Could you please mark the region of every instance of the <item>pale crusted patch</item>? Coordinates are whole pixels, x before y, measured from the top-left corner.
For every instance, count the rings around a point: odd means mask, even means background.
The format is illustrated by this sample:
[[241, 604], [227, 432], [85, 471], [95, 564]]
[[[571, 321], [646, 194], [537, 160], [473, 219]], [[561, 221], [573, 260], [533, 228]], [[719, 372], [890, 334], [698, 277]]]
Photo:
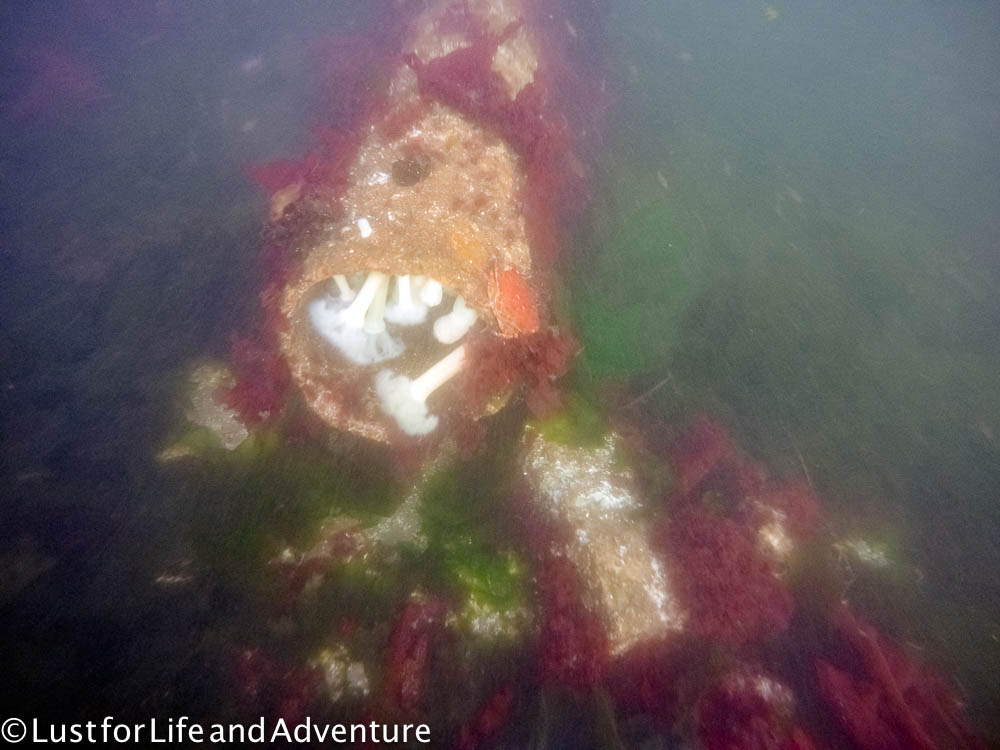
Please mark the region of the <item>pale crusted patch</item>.
[[667, 572], [649, 545], [649, 527], [642, 514], [643, 502], [635, 487], [635, 480], [630, 470], [620, 465], [619, 457], [621, 438], [611, 433], [601, 445], [591, 447], [566, 445], [545, 439], [540, 434], [531, 438], [522, 466], [539, 510], [570, 530], [569, 541], [553, 551], [571, 561], [585, 583], [588, 602], [601, 617], [608, 634], [612, 653], [619, 654], [644, 641], [658, 639], [683, 628], [685, 616], [672, 592]]
[[238, 418], [235, 411], [221, 403], [216, 396], [220, 388], [231, 387], [234, 383], [234, 378], [229, 369], [222, 364], [205, 363], [196, 367], [189, 379], [192, 386], [189, 407], [185, 415], [192, 423], [206, 428], [216, 434], [225, 450], [235, 450], [249, 435], [248, 429]]
[[457, 33], [445, 34], [437, 33], [437, 22], [433, 19], [427, 19], [421, 27], [421, 32], [417, 36], [413, 45], [413, 51], [420, 60], [425, 63], [448, 55], [457, 50], [469, 47], [471, 43], [464, 34]]
[[534, 81], [534, 74], [538, 67], [538, 59], [533, 45], [523, 29], [512, 37], [501, 44], [494, 55], [491, 68], [496, 73], [505, 81], [510, 99], [514, 100], [522, 89]]
[[493, 36], [499, 36], [513, 24], [523, 19], [524, 11], [522, 0], [467, 0], [468, 7], [477, 16], [484, 20], [487, 29]]
[[269, 215], [270, 221], [276, 221], [281, 218], [289, 206], [295, 202], [301, 196], [303, 185], [301, 180], [278, 190], [272, 194], [270, 200]]

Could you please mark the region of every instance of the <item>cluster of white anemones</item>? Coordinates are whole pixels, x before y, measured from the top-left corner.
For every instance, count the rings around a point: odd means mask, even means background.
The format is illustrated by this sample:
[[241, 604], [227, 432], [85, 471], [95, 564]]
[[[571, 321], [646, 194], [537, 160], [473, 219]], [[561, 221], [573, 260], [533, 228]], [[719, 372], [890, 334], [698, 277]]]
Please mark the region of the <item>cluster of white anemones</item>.
[[[360, 274], [352, 281], [342, 274], [333, 276], [333, 288], [310, 304], [309, 315], [314, 329], [347, 359], [357, 365], [370, 366], [400, 356], [405, 350], [403, 343], [389, 331], [387, 324], [403, 327], [424, 324], [430, 310], [441, 305], [447, 292], [437, 280], [421, 276], [402, 275], [393, 277], [379, 272], [372, 272], [362, 278]], [[379, 371], [375, 379], [375, 387], [384, 411], [392, 417], [403, 431], [410, 435], [425, 435], [437, 428], [438, 418], [427, 413], [426, 398], [460, 371], [464, 363], [465, 345], [456, 348], [415, 380], [386, 369]], [[432, 324], [432, 334], [439, 343], [449, 345], [459, 342], [476, 322], [477, 316], [460, 295], [455, 295], [451, 311], [437, 317]]]

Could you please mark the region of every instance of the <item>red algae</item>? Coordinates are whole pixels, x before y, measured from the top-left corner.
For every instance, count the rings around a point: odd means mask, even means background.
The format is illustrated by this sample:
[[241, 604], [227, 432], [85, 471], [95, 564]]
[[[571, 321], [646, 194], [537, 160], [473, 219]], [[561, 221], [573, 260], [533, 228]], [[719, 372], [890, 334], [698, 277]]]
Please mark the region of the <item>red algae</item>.
[[274, 161], [253, 165], [247, 168], [246, 172], [249, 178], [269, 195], [273, 195], [282, 189], [304, 180], [306, 171], [304, 164], [299, 161], [287, 159], [280, 159]]
[[515, 693], [513, 685], [507, 684], [497, 689], [483, 704], [472, 719], [461, 727], [454, 745], [459, 750], [477, 750], [490, 744], [499, 734], [507, 723], [513, 706], [515, 702]]
[[[420, 18], [427, 8], [413, 3], [386, 15], [392, 20], [369, 36], [338, 33], [314, 42], [320, 77], [329, 96], [321, 97], [322, 126], [312, 129], [316, 145], [301, 161], [281, 160], [249, 168], [250, 175], [271, 197], [271, 239], [263, 251], [267, 280], [261, 301], [286, 356], [298, 357], [291, 370], [309, 405], [329, 423], [387, 442], [405, 440], [368, 397], [362, 398], [335, 379], [326, 393], [319, 377], [306, 377], [298, 360], [310, 357], [299, 333], [290, 333], [288, 291], [295, 284], [306, 252], [298, 247], [316, 228], [340, 221], [342, 196], [353, 184], [352, 168], [363, 142], [373, 133], [383, 138], [404, 134], [409, 126], [441, 104], [457, 112], [465, 120], [505, 141], [518, 156], [524, 182], [510, 196], [523, 218], [522, 232], [532, 259], [527, 265], [507, 259], [483, 270], [492, 316], [486, 315], [502, 337], [518, 339], [517, 346], [492, 346], [464, 378], [470, 399], [445, 414], [445, 425], [456, 426], [472, 413], [469, 403], [483, 407], [474, 418], [493, 411], [505, 396], [521, 384], [530, 411], [547, 415], [561, 404], [554, 380], [565, 371], [574, 346], [568, 337], [546, 330], [549, 280], [560, 243], [560, 229], [565, 218], [584, 204], [585, 169], [577, 148], [595, 137], [595, 108], [586, 106], [599, 87], [582, 85], [581, 69], [593, 70], [592, 59], [585, 66], [568, 64], [571, 56], [592, 56], [596, 40], [586, 35], [588, 21], [575, 28], [577, 6], [562, 8], [565, 24], [554, 21], [546, 3], [529, 4], [523, 18], [502, 29], [492, 28], [480, 8], [462, 1], [443, 5], [435, 21], [437, 33], [459, 32], [468, 44], [436, 57], [414, 52], [398, 56], [411, 15]], [[516, 89], [495, 67], [500, 45], [528, 38], [532, 51], [529, 77]], [[471, 192], [454, 211], [486, 211], [486, 195]], [[415, 78], [418, 97], [396, 95], [400, 81]], [[419, 168], [404, 169], [403, 180], [419, 181]], [[261, 389], [248, 384], [245, 401], [252, 402]], [[411, 159], [416, 166], [421, 157], [432, 164], [434, 156], [421, 153]], [[360, 412], [346, 404], [350, 399], [364, 405]], [[553, 71], [546, 70], [550, 48], [554, 61]], [[400, 65], [410, 69], [400, 79]], [[262, 348], [271, 342], [261, 337]]]
[[276, 602], [278, 611], [282, 614], [288, 614], [297, 603], [304, 589], [310, 581], [322, 576], [368, 550], [368, 542], [360, 526], [356, 524], [339, 526], [322, 535], [318, 542], [303, 554], [289, 558], [279, 557], [271, 561], [271, 565], [278, 571], [283, 578], [281, 596]]
[[221, 401], [237, 412], [242, 420], [249, 424], [258, 424], [276, 416], [282, 411], [291, 380], [286, 363], [274, 346], [266, 346], [258, 339], [234, 336], [231, 353], [237, 379], [236, 385], [220, 394]]
[[543, 561], [538, 582], [538, 596], [541, 612], [541, 621], [537, 660], [539, 679], [543, 682], [553, 682], [584, 690], [598, 685], [603, 679], [609, 659], [607, 637], [602, 624], [583, 602], [583, 591], [576, 568], [565, 558], [552, 556]]
[[669, 730], [681, 717], [688, 707], [683, 704], [684, 693], [690, 690], [688, 684], [701, 665], [703, 654], [692, 647], [686, 638], [668, 642], [662, 641], [642, 643], [631, 649], [612, 665], [608, 680], [608, 688], [619, 710], [626, 715], [640, 714], [652, 719], [662, 730]]
[[828, 662], [821, 660], [816, 663], [817, 684], [824, 701], [842, 727], [850, 737], [854, 745], [862, 750], [903, 748], [890, 725], [880, 718], [878, 709], [879, 695], [876, 687], [870, 683], [857, 684], [848, 673], [838, 669]]
[[[607, 626], [588, 600], [586, 571], [558, 551], [572, 529], [541, 514], [529, 500], [514, 495], [509, 506], [518, 517], [523, 545], [535, 561], [538, 618], [532, 672], [497, 687], [460, 725], [447, 730], [453, 746], [466, 750], [492, 746], [507, 727], [522, 685], [557, 684], [580, 694], [608, 690], [620, 717], [644, 717], [657, 732], [679, 735], [701, 750], [812, 750], [819, 747], [896, 748], [984, 748], [963, 722], [961, 706], [945, 683], [841, 604], [820, 619], [818, 633], [801, 641], [808, 618], [798, 618], [790, 631], [794, 600], [757, 544], [759, 507], [782, 513], [789, 533], [797, 541], [815, 533], [820, 519], [815, 493], [803, 483], [769, 481], [763, 468], [737, 449], [720, 426], [703, 421], [695, 434], [710, 439], [681, 441], [691, 451], [695, 492], [730, 492], [737, 498], [722, 514], [697, 501], [679, 505], [654, 531], [654, 542], [687, 615], [683, 629], [642, 641], [612, 656]], [[436, 644], [445, 636], [448, 605], [433, 596], [418, 595], [401, 605], [389, 636], [381, 685], [365, 717], [426, 719]], [[293, 716], [312, 700], [310, 672], [269, 668], [265, 660], [247, 679], [247, 690], [256, 695], [256, 703]], [[326, 545], [333, 556], [355, 555], [350, 537], [335, 537]], [[825, 707], [834, 723], [823, 723], [814, 712]], [[340, 634], [349, 638], [356, 624]]]
[[815, 746], [803, 730], [794, 724], [794, 699], [790, 689], [759, 670], [744, 668], [729, 672], [699, 698], [695, 708], [696, 730], [699, 746], [705, 750], [812, 750]]
[[659, 531], [658, 540], [661, 551], [670, 562], [669, 568], [676, 571], [675, 579], [682, 602], [689, 608], [692, 628], [700, 635], [733, 646], [738, 646], [787, 629], [793, 608], [791, 596], [770, 565], [759, 553], [756, 545], [744, 527], [733, 520], [717, 516], [701, 508], [690, 508], [680, 512]]
[[448, 608], [443, 600], [433, 597], [418, 600], [412, 600], [405, 605], [396, 622], [389, 639], [378, 705], [379, 709], [387, 716], [418, 716], [425, 707], [424, 703], [427, 685], [429, 664], [434, 640], [443, 626], [443, 620]]
[[425, 63], [420, 61], [415, 54], [405, 60], [417, 74], [421, 93], [428, 98], [445, 103], [481, 123], [499, 128], [503, 137], [508, 137], [503, 124], [509, 119], [510, 102], [503, 79], [491, 69], [492, 61], [500, 41], [484, 35], [479, 28], [471, 28], [468, 33], [478, 35], [471, 45]]
[[810, 486], [801, 481], [772, 479], [764, 466], [737, 449], [725, 429], [701, 416], [667, 449], [675, 475], [675, 485], [670, 497], [671, 505], [676, 508], [709, 504], [722, 514], [742, 524], [748, 532], [759, 532], [770, 526], [790, 543], [798, 544], [810, 540], [819, 529], [822, 521], [818, 497]]
[[857, 618], [846, 604], [841, 604], [831, 618], [831, 625], [841, 648], [829, 658], [816, 659], [816, 676], [819, 693], [855, 746], [861, 750], [880, 748], [933, 748], [944, 747], [977, 750], [986, 746], [967, 727], [961, 714], [961, 705], [941, 679], [888, 642], [873, 626]]
[[[622, 713], [646, 715], [663, 731], [689, 731], [700, 748], [808, 750], [816, 745], [796, 722], [793, 691], [755, 666], [705, 666], [710, 654], [732, 662], [776, 639], [782, 648], [795, 646], [787, 632], [794, 612], [794, 599], [780, 576], [781, 564], [761, 551], [760, 530], [777, 520], [785, 537], [797, 544], [815, 536], [822, 522], [818, 499], [808, 484], [770, 479], [764, 466], [743, 454], [722, 425], [701, 416], [664, 452], [675, 477], [665, 520], [654, 527], [653, 543], [687, 617], [681, 629], [611, 657], [608, 626], [586, 602], [587, 572], [553, 550], [571, 529], [558, 527], [537, 514], [522, 520], [522, 543], [536, 559], [538, 620], [533, 678], [584, 692], [607, 687]], [[440, 23], [441, 32], [462, 31], [472, 44], [424, 63], [415, 53], [407, 58], [423, 98], [411, 105], [390, 109], [375, 91], [397, 41], [395, 27], [383, 35], [387, 44], [367, 50], [356, 38], [334, 37], [324, 41], [329, 55], [320, 74], [344, 97], [328, 107], [330, 125], [313, 130], [318, 145], [300, 162], [283, 160], [253, 167], [250, 175], [272, 196], [292, 185], [308, 186], [307, 200], [323, 206], [323, 218], [335, 217], [363, 136], [372, 129], [386, 138], [399, 138], [438, 101], [507, 141], [519, 155], [526, 179], [519, 201], [533, 260], [530, 272], [492, 268], [490, 298], [504, 339], [474, 333], [465, 341], [468, 364], [453, 384], [460, 394], [445, 419], [464, 456], [482, 444], [486, 428], [472, 418], [521, 389], [531, 413], [544, 416], [561, 405], [554, 380], [565, 371], [578, 346], [567, 332], [547, 327], [532, 285], [547, 277], [559, 256], [561, 222], [585, 203], [585, 168], [577, 155], [580, 144], [593, 136], [589, 106], [603, 95], [584, 91], [572, 71], [578, 32], [555, 34], [549, 21], [533, 26], [547, 61], [514, 97], [492, 65], [497, 48], [531, 19], [491, 35], [464, 2], [454, 2]], [[822, 656], [805, 661], [815, 666], [814, 688], [855, 747], [982, 747], [961, 722], [960, 707], [943, 683], [890, 645], [844, 606], [834, 616]], [[379, 692], [370, 707], [371, 714], [410, 719], [424, 716], [436, 643], [445, 631], [448, 606], [442, 599], [418, 594], [400, 606], [388, 640]], [[290, 383], [288, 369], [267, 334], [233, 344], [239, 382], [224, 398], [249, 422], [261, 421], [279, 412]], [[261, 300], [273, 332], [287, 323], [277, 310], [281, 289], [297, 272], [299, 258], [280, 234], [299, 219], [294, 201], [282, 209], [263, 257], [268, 283]], [[473, 750], [493, 743], [508, 721], [517, 698], [514, 685], [501, 685], [452, 736], [458, 748]], [[258, 697], [271, 680], [270, 702], [293, 715], [309, 703], [309, 680], [303, 675], [290, 682], [272, 669], [262, 667], [249, 685]], [[417, 469], [441, 437], [420, 444], [391, 427], [389, 440], [401, 466]], [[361, 385], [340, 385], [336, 397], [348, 412], [362, 401]], [[318, 557], [286, 582], [295, 596], [308, 576], [330, 562]], [[349, 556], [355, 552], [349, 535], [330, 541], [330, 554]], [[541, 2], [533, 7], [542, 18], [555, 3]]]
[[543, 331], [535, 334], [502, 341], [479, 340], [470, 344], [473, 352], [460, 384], [466, 400], [475, 409], [495, 394], [507, 392], [519, 383], [525, 384], [528, 407], [535, 416], [546, 416], [562, 404], [554, 380], [565, 372], [577, 347], [575, 341], [567, 334], [554, 331]]

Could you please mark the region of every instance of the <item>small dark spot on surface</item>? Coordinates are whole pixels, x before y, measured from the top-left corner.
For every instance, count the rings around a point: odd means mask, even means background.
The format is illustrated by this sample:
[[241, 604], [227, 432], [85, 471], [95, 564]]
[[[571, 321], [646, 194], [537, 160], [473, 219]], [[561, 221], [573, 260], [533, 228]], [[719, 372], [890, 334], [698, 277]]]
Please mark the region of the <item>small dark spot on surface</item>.
[[428, 176], [431, 170], [431, 160], [425, 155], [417, 153], [411, 156], [393, 162], [391, 169], [393, 179], [395, 183], [401, 186], [413, 186]]

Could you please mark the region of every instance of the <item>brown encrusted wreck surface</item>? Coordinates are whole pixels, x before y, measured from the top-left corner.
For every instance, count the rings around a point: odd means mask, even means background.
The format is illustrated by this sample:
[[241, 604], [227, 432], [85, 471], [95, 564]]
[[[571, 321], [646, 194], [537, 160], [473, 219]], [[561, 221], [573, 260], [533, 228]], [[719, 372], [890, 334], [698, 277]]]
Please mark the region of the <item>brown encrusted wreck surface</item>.
[[[333, 205], [320, 188], [299, 198], [296, 221], [305, 227], [294, 244], [302, 263], [300, 275], [285, 288], [279, 305], [286, 324], [280, 334], [280, 345], [294, 379], [312, 409], [328, 423], [377, 440], [389, 440], [397, 432], [392, 420], [384, 414], [370, 384], [380, 366], [357, 366], [341, 356], [318, 335], [309, 319], [308, 304], [331, 289], [333, 274], [381, 272], [391, 276], [416, 275], [431, 277], [464, 299], [480, 316], [469, 338], [497, 335], [499, 324], [491, 309], [490, 278], [495, 272], [511, 269], [524, 279], [540, 308], [544, 309], [545, 287], [533, 266], [521, 208], [526, 178], [520, 158], [502, 138], [447, 106], [421, 99], [416, 74], [405, 64], [397, 69], [388, 89], [388, 110], [369, 127], [352, 162], [346, 188]], [[472, 42], [461, 33], [442, 31], [447, 3], [439, 3], [419, 16], [406, 49], [424, 62], [468, 46]], [[492, 70], [503, 80], [512, 99], [532, 78], [539, 61], [525, 31], [519, 30], [497, 48]], [[453, 348], [438, 344], [424, 332], [405, 330], [398, 335], [407, 345], [406, 353], [392, 361], [393, 371], [413, 378]], [[498, 33], [520, 18], [520, 4], [511, 2], [470, 2], [469, 7], [489, 33]], [[434, 393], [428, 405], [442, 409], [447, 398]]]
[[564, 445], [528, 429], [520, 465], [533, 512], [540, 514], [558, 533], [546, 554], [567, 558], [586, 583], [585, 602], [600, 618], [606, 631], [612, 656], [620, 654], [645, 641], [656, 641], [683, 628], [685, 615], [673, 594], [668, 575], [649, 544], [649, 523], [631, 471], [620, 464], [621, 437], [611, 432], [598, 446]]
[[[489, 315], [488, 274], [493, 267], [514, 268], [529, 277], [532, 264], [519, 199], [524, 180], [516, 156], [505, 142], [445, 107], [436, 104], [402, 136], [385, 140], [375, 129], [361, 149], [351, 173], [351, 185], [341, 199], [343, 219], [334, 226], [325, 227], [305, 257], [301, 278], [285, 291], [281, 310], [291, 320], [295, 320], [301, 300], [316, 285], [327, 281], [335, 274], [378, 271], [391, 275], [417, 274], [432, 277], [464, 297], [467, 303], [483, 315]], [[393, 178], [394, 164], [413, 164], [426, 175], [413, 185], [401, 185]], [[364, 238], [357, 222], [363, 219], [370, 225], [371, 235]]]

